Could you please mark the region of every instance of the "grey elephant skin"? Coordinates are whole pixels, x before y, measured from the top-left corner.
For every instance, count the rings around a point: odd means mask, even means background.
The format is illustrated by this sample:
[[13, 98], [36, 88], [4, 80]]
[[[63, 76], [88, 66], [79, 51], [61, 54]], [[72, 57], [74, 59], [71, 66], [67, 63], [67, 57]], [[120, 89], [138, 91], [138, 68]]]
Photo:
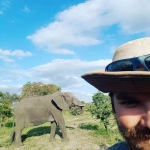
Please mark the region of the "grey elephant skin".
[[83, 103], [78, 100], [72, 93], [68, 92], [57, 92], [52, 94], [43, 96], [37, 96], [25, 98], [20, 101], [17, 105], [14, 111], [14, 117], [16, 126], [15, 127], [15, 131], [13, 132], [11, 142], [15, 141], [15, 145], [18, 146], [24, 145], [22, 144], [21, 137], [22, 131], [26, 126], [33, 125], [37, 125], [41, 124], [45, 122], [50, 122], [51, 124], [51, 130], [50, 137], [50, 141], [55, 141], [55, 136], [56, 128], [57, 124], [58, 124], [62, 133], [62, 141], [68, 141], [67, 133], [66, 131], [65, 122], [62, 114], [62, 110], [70, 110], [68, 109], [74, 106], [78, 106], [81, 107], [81, 112], [82, 114], [84, 110], [84, 106]]

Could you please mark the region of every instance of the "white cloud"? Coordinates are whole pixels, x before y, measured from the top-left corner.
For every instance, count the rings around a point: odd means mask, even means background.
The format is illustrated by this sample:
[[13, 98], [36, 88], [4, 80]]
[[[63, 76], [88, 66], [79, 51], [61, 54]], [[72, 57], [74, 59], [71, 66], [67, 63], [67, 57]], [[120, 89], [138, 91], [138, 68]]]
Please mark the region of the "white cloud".
[[0, 58], [2, 60], [5, 62], [14, 62], [14, 60], [7, 57], [8, 56], [1, 55]]
[[26, 83], [24, 82], [30, 81], [30, 78], [31, 80], [29, 73], [30, 75], [29, 71], [21, 69], [16, 70], [14, 69], [5, 68], [4, 70], [4, 68], [0, 68], [1, 75], [0, 76], [0, 85], [2, 85], [6, 84], [6, 85], [10, 84], [14, 85], [13, 84], [15, 85], [17, 82], [21, 84], [22, 83]]
[[3, 82], [8, 83], [12, 81], [10, 80], [3, 80], [0, 82]]
[[[29, 81], [34, 82], [41, 82], [45, 84], [55, 84], [61, 87], [63, 91], [69, 91], [77, 94], [78, 93], [79, 98], [83, 100], [83, 95], [85, 96], [85, 101], [89, 101], [91, 99], [91, 95], [93, 92], [91, 91], [98, 91], [93, 87], [91, 86], [81, 78], [81, 75], [85, 73], [86, 72], [88, 72], [99, 69], [103, 69], [107, 64], [111, 62], [111, 59], [92, 61], [84, 61], [77, 59], [56, 59], [46, 64], [40, 65], [30, 69], [31, 70], [16, 69], [0, 68], [1, 75], [0, 78], [0, 89], [1, 91], [14, 92], [12, 91], [20, 92], [21, 90], [22, 85], [23, 85]], [[80, 92], [83, 91], [91, 89], [89, 93], [91, 93], [90, 95], [83, 94]], [[18, 83], [20, 84], [18, 86], [17, 82]], [[3, 84], [6, 83], [6, 85]]]
[[57, 84], [62, 87], [72, 87], [76, 88], [81, 87], [83, 83], [81, 83], [81, 75], [86, 72], [88, 72], [99, 69], [103, 69], [107, 64], [111, 62], [111, 60], [110, 59], [94, 61], [83, 61], [76, 59], [70, 60], [72, 59], [66, 59], [68, 60], [62, 59], [56, 59], [51, 62], [46, 64], [35, 67], [31, 69], [30, 75], [31, 79], [33, 76], [33, 80], [41, 81], [45, 83], [52, 83]]
[[43, 74], [42, 76], [50, 76], [50, 74], [49, 73], [59, 75], [62, 74], [70, 75], [68, 74], [76, 74], [87, 71], [99, 68], [100, 69], [105, 67], [103, 66], [105, 66], [110, 62], [112, 61], [109, 59], [94, 61], [82, 61], [78, 59], [56, 59], [51, 62], [43, 65], [42, 65], [32, 68], [32, 72], [35, 72], [36, 74], [36, 76], [41, 76], [41, 73]]
[[65, 45], [67, 48], [67, 45], [84, 46], [96, 45], [102, 42], [99, 38], [101, 35], [101, 29], [104, 27], [108, 27], [113, 25], [117, 25], [123, 33], [128, 34], [132, 34], [144, 32], [146, 33], [150, 33], [150, 14], [150, 1], [146, 0], [140, 1], [142, 0], [121, 0], [117, 1], [111, 0], [108, 1], [104, 0], [89, 0], [87, 1], [73, 6], [63, 11], [58, 13], [55, 18], [55, 21], [46, 26], [38, 30], [33, 34], [27, 37], [29, 39], [36, 45], [41, 48], [49, 50], [51, 52], [57, 53], [54, 48], [60, 48]]
[[92, 102], [92, 96], [95, 94], [83, 92], [75, 91], [71, 92], [81, 101], [88, 102], [86, 103], [91, 102]]
[[8, 50], [4, 50], [0, 49], [0, 59], [1, 59], [6, 62], [14, 62], [14, 60], [8, 57], [15, 57], [20, 58], [29, 56], [33, 55], [29, 52], [25, 52], [22, 50], [13, 50], [15, 51]]
[[62, 87], [67, 88], [78, 88], [83, 86], [81, 75], [85, 73], [86, 72], [88, 72], [99, 69], [104, 69], [104, 68], [107, 64], [111, 62], [111, 60], [110, 59], [94, 61], [83, 61], [76, 59], [70, 60], [72, 59], [66, 59], [68, 60], [62, 59], [55, 59], [49, 63], [37, 66], [28, 70], [19, 69], [17, 70], [11, 69], [5, 68], [7, 69], [1, 68], [0, 67], [0, 72], [2, 72], [0, 79], [1, 83], [5, 80], [5, 81], [9, 81], [10, 79], [13, 83], [14, 80], [20, 82], [26, 80], [26, 81], [37, 82], [42, 82], [46, 84], [49, 83], [57, 84]]
[[2, 85], [1, 83], [0, 87], [0, 91], [5, 92], [13, 93], [20, 94], [22, 86], [23, 85], [17, 84], [19, 85]]
[[33, 55], [29, 52], [25, 52], [21, 50], [16, 50], [12, 52], [10, 52], [10, 53], [11, 56], [24, 57]]
[[30, 11], [30, 9], [26, 6], [25, 5], [23, 11], [27, 13], [31, 12]]
[[142, 0], [135, 0], [129, 1], [125, 0], [115, 1], [111, 0], [112, 14], [116, 19], [116, 23], [118, 23], [123, 33], [130, 34], [145, 32], [149, 32], [150, 30], [150, 25], [149, 27], [150, 21], [150, 15], [149, 17], [150, 11], [150, 1], [146, 0], [140, 1]]
[[0, 68], [1, 75], [0, 78], [0, 84], [5, 81], [13, 82], [14, 81], [19, 81], [23, 80], [39, 82], [41, 81], [44, 83], [52, 83], [57, 84], [63, 87], [69, 87], [71, 86], [77, 88], [82, 86], [81, 79], [81, 75], [86, 72], [88, 72], [99, 69], [104, 69], [104, 67], [112, 61], [110, 59], [93, 61], [84, 61], [76, 59], [56, 59], [46, 64], [40, 65], [30, 69], [31, 70], [16, 69]]
[[68, 49], [62, 48], [56, 48], [58, 49], [53, 49], [48, 51], [53, 53], [60, 54], [65, 54], [63, 55], [70, 54], [76, 54], [74, 52]]

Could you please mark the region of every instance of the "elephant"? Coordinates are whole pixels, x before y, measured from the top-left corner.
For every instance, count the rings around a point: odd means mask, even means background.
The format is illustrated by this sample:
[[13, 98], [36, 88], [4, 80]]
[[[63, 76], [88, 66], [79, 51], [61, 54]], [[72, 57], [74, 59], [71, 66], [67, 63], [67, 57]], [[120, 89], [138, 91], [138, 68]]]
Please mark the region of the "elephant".
[[66, 131], [65, 122], [62, 114], [62, 110], [69, 110], [71, 107], [78, 106], [81, 108], [80, 114], [84, 112], [84, 104], [80, 101], [70, 92], [55, 92], [55, 93], [43, 96], [34, 96], [25, 98], [20, 101], [17, 105], [14, 110], [14, 117], [15, 125], [16, 123], [15, 129], [12, 134], [12, 137], [11, 142], [15, 141], [15, 146], [19, 146], [23, 145], [21, 138], [22, 131], [26, 126], [31, 125], [37, 125], [41, 124], [45, 122], [51, 122], [51, 126], [50, 141], [55, 141], [55, 138], [56, 126], [59, 125], [62, 135], [62, 141], [68, 141], [67, 133]]

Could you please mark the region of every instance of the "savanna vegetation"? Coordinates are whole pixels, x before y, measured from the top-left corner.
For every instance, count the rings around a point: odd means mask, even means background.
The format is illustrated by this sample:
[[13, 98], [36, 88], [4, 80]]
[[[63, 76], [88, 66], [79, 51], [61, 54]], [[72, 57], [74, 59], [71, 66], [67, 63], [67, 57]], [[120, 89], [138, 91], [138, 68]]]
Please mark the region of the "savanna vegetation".
[[[96, 150], [100, 149], [100, 146], [103, 145], [109, 146], [123, 139], [120, 135], [112, 112], [110, 100], [108, 96], [98, 91], [98, 92], [93, 95], [92, 103], [87, 103], [81, 100], [85, 105], [85, 112], [79, 116], [79, 111], [78, 107], [74, 107], [69, 111], [63, 111], [63, 115], [65, 119], [68, 136], [70, 140], [66, 143], [61, 142], [61, 134], [59, 128], [57, 128], [56, 138], [58, 140], [54, 143], [49, 142], [50, 132], [50, 124], [48, 122], [38, 126], [31, 126], [27, 127], [23, 130], [22, 139], [24, 146], [20, 147], [19, 150], [45, 150], [49, 149], [64, 150], [86, 150], [90, 149], [92, 150]], [[20, 95], [0, 92], [0, 146], [0, 150], [16, 150], [15, 144], [10, 144], [10, 136], [13, 129], [13, 109], [15, 104], [25, 97], [35, 95], [45, 95], [53, 93], [57, 91], [61, 91], [61, 87], [51, 84], [46, 85], [39, 82], [27, 82], [23, 87]]]

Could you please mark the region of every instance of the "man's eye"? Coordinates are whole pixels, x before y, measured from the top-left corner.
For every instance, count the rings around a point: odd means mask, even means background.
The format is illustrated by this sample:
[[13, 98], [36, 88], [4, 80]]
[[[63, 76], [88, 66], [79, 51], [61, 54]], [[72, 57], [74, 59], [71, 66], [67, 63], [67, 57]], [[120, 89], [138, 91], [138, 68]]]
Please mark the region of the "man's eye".
[[123, 101], [121, 102], [120, 103], [120, 104], [128, 108], [136, 107], [139, 103], [138, 101]]

